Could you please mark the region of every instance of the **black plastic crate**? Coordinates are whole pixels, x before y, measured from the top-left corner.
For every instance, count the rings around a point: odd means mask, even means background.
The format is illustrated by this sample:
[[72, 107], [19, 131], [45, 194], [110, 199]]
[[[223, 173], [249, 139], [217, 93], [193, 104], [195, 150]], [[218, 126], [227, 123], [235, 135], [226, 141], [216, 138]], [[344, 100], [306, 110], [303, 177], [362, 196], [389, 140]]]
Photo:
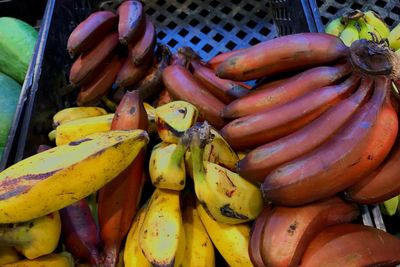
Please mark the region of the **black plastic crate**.
[[[0, 163], [0, 170], [3, 170], [7, 166], [12, 163], [15, 152], [17, 138], [19, 134], [19, 129], [23, 116], [24, 108], [28, 98], [29, 90], [33, 82], [33, 70], [35, 63], [37, 51], [40, 42], [41, 41], [37, 41], [31, 62], [26, 74], [24, 82], [22, 85], [21, 92], [8, 136], [7, 141]], [[46, 5], [46, 1], [35, 1], [31, 0], [27, 1], [19, 0], [12, 0], [8, 1], [0, 1], [0, 17], [13, 17], [25, 21], [39, 30], [38, 40], [40, 40], [43, 31], [41, 25], [42, 18], [46, 17], [44, 14], [44, 9]]]

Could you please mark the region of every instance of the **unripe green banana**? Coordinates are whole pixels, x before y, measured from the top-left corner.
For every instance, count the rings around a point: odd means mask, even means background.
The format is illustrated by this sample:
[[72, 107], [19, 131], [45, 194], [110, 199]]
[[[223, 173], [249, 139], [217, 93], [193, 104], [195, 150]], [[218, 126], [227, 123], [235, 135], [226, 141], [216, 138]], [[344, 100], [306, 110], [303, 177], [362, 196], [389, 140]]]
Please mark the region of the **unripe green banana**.
[[376, 32], [378, 32], [381, 38], [382, 39], [386, 39], [388, 38], [390, 34], [390, 30], [389, 28], [383, 19], [378, 14], [371, 10], [364, 12], [363, 18], [366, 23], [370, 25], [374, 28]]
[[327, 24], [325, 28], [325, 33], [326, 33], [337, 36], [338, 37], [340, 36], [342, 32], [345, 28], [347, 24], [342, 18], [343, 17], [339, 17], [335, 19], [334, 19]]
[[391, 216], [395, 215], [399, 206], [400, 197], [398, 196], [396, 196], [392, 198], [387, 200], [380, 204], [380, 208], [382, 212], [383, 213], [389, 216]]
[[149, 140], [148, 134], [142, 130], [134, 130], [132, 131], [111, 131], [89, 135], [83, 139], [50, 149], [27, 158], [9, 167], [0, 173], [0, 223], [14, 223], [27, 221], [51, 213], [75, 202], [93, 193], [109, 182], [130, 165]]
[[340, 35], [340, 39], [344, 42], [344, 44], [350, 47], [350, 46], [354, 41], [359, 39], [359, 33], [357, 27], [357, 22], [351, 19], [345, 28], [341, 33]]
[[373, 39], [373, 35], [375, 35], [379, 41], [380, 40], [383, 39], [382, 38], [379, 32], [371, 25], [365, 22], [367, 21], [364, 20], [364, 16], [357, 21], [359, 25], [360, 29], [359, 35], [360, 39], [374, 40]]
[[391, 30], [388, 38], [389, 46], [393, 49], [395, 50], [399, 50], [400, 48], [400, 22], [396, 27]]
[[238, 174], [216, 164], [205, 161], [203, 161], [203, 154], [205, 143], [208, 141], [210, 133], [210, 126], [205, 122], [200, 127], [194, 126], [193, 131], [191, 144], [190, 146], [193, 170], [193, 177], [196, 195], [200, 202], [211, 216], [217, 221], [223, 223], [236, 224], [246, 222], [254, 219], [261, 213], [263, 206], [263, 200], [260, 189], [256, 186], [238, 175]]

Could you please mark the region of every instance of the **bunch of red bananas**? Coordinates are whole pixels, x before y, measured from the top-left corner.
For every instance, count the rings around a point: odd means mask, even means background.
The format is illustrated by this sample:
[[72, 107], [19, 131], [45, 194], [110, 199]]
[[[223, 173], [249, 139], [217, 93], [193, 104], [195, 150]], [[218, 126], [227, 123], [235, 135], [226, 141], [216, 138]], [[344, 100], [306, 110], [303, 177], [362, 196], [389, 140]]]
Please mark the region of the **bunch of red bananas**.
[[144, 99], [158, 94], [162, 89], [162, 81], [161, 77], [162, 71], [169, 63], [170, 57], [169, 48], [162, 46], [155, 54], [156, 38], [156, 29], [149, 17], [144, 14], [142, 2], [137, 1], [124, 1], [118, 8], [116, 13], [109, 11], [98, 11], [93, 13], [76, 27], [70, 35], [68, 41], [67, 48], [70, 55], [77, 58], [71, 68], [69, 77], [71, 84], [81, 87], [77, 99], [77, 104], [81, 106], [96, 105], [109, 92], [112, 87], [119, 88], [115, 96], [119, 101], [126, 90], [139, 90]]
[[[302, 260], [302, 266], [321, 266], [334, 259], [344, 259], [358, 253], [360, 266], [384, 263], [390, 265], [400, 261], [398, 244], [399, 240], [379, 230], [357, 225], [345, 225], [357, 218], [357, 211], [348, 202], [367, 204], [379, 203], [400, 194], [400, 165], [398, 161], [400, 154], [398, 131], [398, 101], [392, 88], [392, 81], [398, 80], [397, 59], [393, 52], [383, 43], [364, 40], [357, 41], [348, 49], [337, 36], [319, 33], [303, 33], [276, 38], [248, 48], [221, 54], [206, 63], [202, 62], [188, 49], [181, 49], [180, 54], [191, 63], [180, 60], [174, 62], [163, 71], [163, 82], [172, 98], [188, 101], [199, 109], [201, 116], [221, 131], [222, 135], [235, 150], [245, 152], [246, 156], [237, 163], [236, 170], [241, 176], [256, 183], [261, 183], [261, 189], [266, 202], [271, 203], [256, 221], [249, 252], [257, 266], [297, 266], [309, 242], [318, 234], [309, 246]], [[256, 86], [247, 91], [241, 89], [247, 86], [241, 82], [259, 80]], [[368, 251], [374, 251], [379, 257], [368, 257]], [[341, 224], [332, 228], [323, 229], [332, 224]], [[341, 193], [346, 202], [336, 197]], [[209, 86], [211, 82], [220, 86]], [[344, 248], [335, 251], [336, 246]]]

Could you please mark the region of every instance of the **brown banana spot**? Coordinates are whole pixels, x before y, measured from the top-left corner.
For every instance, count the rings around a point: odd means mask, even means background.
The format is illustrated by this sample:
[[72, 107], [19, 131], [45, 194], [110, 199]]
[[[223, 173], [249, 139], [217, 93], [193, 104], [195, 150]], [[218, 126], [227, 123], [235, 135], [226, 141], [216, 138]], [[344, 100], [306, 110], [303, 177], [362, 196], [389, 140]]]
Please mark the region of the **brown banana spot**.
[[289, 225], [289, 227], [287, 231], [290, 236], [294, 235], [295, 232], [298, 226], [298, 222], [296, 221], [293, 222], [293, 223]]
[[136, 110], [136, 107], [134, 106], [129, 109], [129, 114], [131, 115], [135, 114]]
[[5, 200], [13, 197], [27, 192], [32, 186], [27, 185], [23, 185], [13, 189], [8, 190], [3, 194], [0, 195], [0, 200]]
[[162, 176], [160, 176], [156, 178], [153, 184], [153, 185], [157, 187], [160, 183], [160, 182], [164, 180]]
[[232, 218], [241, 219], [247, 220], [248, 218], [248, 217], [233, 210], [230, 206], [230, 204], [223, 205], [220, 209], [221, 214], [224, 216]]
[[94, 140], [90, 138], [83, 138], [85, 139], [76, 140], [78, 141], [73, 141], [68, 144], [71, 146], [76, 146], [84, 142]]
[[182, 179], [179, 184], [182, 185], [186, 184], [185, 183], [184, 179], [183, 181]]

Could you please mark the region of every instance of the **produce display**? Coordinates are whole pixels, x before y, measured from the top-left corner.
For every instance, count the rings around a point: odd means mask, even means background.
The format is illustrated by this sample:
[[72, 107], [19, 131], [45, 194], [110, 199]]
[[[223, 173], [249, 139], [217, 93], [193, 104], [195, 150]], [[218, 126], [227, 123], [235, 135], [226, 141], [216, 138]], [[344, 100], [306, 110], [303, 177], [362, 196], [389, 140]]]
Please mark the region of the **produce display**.
[[400, 193], [397, 158], [399, 153], [399, 95], [394, 86], [400, 79], [398, 68], [399, 58], [395, 51], [397, 26], [391, 31], [374, 12], [354, 11], [327, 24], [327, 33], [300, 33], [274, 38], [249, 47], [220, 54], [206, 62], [190, 47], [181, 47], [174, 51], [156, 40], [157, 29], [144, 10], [144, 2], [128, 0], [107, 11], [94, 11], [71, 32], [66, 46], [73, 63], [68, 74], [71, 87], [77, 93], [74, 103], [52, 115], [52, 130], [48, 134], [48, 143], [37, 147], [37, 153], [14, 164], [0, 173], [0, 265], [5, 266], [203, 266], [395, 266], [400, 263], [400, 238], [381, 230], [360, 224], [360, 204], [381, 204], [387, 215], [396, 213]]

